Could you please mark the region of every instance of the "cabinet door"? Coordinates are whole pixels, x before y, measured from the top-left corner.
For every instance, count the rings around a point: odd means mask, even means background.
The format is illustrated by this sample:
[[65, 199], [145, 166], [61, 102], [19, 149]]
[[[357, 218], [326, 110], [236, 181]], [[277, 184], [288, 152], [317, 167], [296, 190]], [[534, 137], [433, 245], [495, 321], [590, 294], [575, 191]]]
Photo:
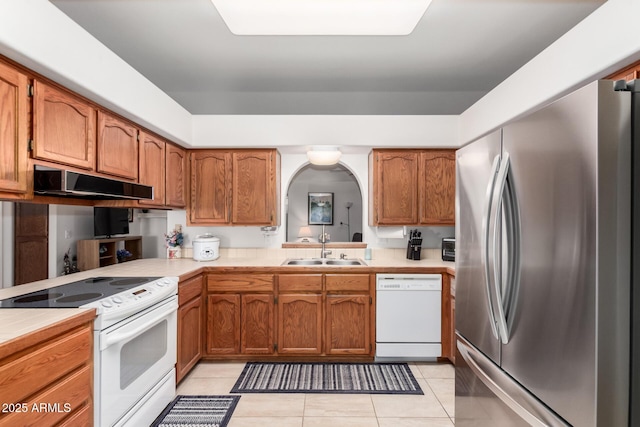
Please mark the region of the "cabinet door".
[[327, 295], [326, 303], [327, 307], [326, 318], [326, 353], [335, 355], [338, 354], [368, 354], [371, 352], [370, 331], [370, 297], [366, 295]]
[[100, 172], [132, 180], [138, 180], [138, 129], [129, 123], [104, 112], [98, 111], [98, 148], [97, 171]]
[[187, 156], [186, 151], [171, 144], [166, 144], [165, 193], [166, 205], [174, 207], [185, 208], [187, 203]]
[[276, 225], [275, 209], [276, 201], [276, 182], [274, 150], [261, 150], [259, 151], [247, 151], [233, 152], [232, 157], [233, 184], [232, 205], [232, 223], [239, 225]]
[[229, 204], [231, 177], [231, 156], [229, 152], [207, 150], [191, 153], [191, 193], [190, 222], [196, 224], [228, 224], [230, 220]]
[[451, 150], [427, 150], [420, 153], [420, 223], [426, 225], [455, 225], [455, 152]]
[[400, 151], [373, 151], [373, 192], [372, 203], [373, 225], [412, 225], [418, 223], [418, 151], [404, 150]]
[[34, 134], [33, 157], [39, 159], [65, 164], [88, 170], [95, 170], [96, 110], [90, 105], [68, 93], [38, 81], [34, 81], [34, 103], [33, 130]]
[[27, 104], [28, 100], [27, 89], [28, 77], [7, 65], [0, 63], [0, 123], [3, 123], [0, 127], [0, 191], [6, 191], [14, 193], [27, 193], [27, 188]]
[[151, 200], [141, 200], [138, 202], [142, 205], [164, 206], [165, 202], [165, 142], [151, 135], [141, 132], [139, 144], [139, 171], [140, 173], [139, 182], [153, 187], [153, 192], [154, 198]]
[[274, 350], [273, 322], [274, 316], [274, 300], [273, 295], [258, 294], [254, 295], [247, 295], [243, 294], [242, 299], [241, 322], [241, 350], [243, 354], [272, 354]]
[[280, 294], [278, 298], [278, 353], [285, 354], [321, 354], [322, 350], [322, 296], [314, 294], [284, 295]]
[[207, 297], [207, 323], [206, 352], [209, 354], [238, 354], [240, 351], [240, 323], [241, 303], [239, 294], [209, 294]]
[[200, 359], [202, 355], [202, 349], [201, 341], [203, 324], [202, 301], [201, 297], [196, 297], [187, 303], [181, 306], [178, 311], [178, 347], [176, 369], [176, 381], [179, 382]]

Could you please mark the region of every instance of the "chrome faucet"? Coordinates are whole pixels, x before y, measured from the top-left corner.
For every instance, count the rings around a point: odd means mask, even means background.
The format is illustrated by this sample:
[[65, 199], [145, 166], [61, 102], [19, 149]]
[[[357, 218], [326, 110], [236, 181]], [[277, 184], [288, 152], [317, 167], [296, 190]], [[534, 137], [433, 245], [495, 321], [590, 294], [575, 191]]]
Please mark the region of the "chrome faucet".
[[322, 245], [321, 252], [321, 258], [325, 258], [329, 255], [332, 254], [332, 250], [326, 250], [325, 245], [326, 243], [330, 238], [329, 234], [325, 232], [325, 225], [322, 225], [322, 232], [319, 236], [319, 241]]

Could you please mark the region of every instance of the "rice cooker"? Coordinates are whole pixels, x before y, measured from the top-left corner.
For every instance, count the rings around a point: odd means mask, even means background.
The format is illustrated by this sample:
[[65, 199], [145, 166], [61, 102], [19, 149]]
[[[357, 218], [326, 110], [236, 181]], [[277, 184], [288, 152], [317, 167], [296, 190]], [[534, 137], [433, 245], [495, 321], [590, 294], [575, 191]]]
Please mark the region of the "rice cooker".
[[196, 261], [211, 261], [219, 258], [219, 247], [220, 239], [208, 233], [203, 235], [198, 235], [193, 241], [193, 259]]

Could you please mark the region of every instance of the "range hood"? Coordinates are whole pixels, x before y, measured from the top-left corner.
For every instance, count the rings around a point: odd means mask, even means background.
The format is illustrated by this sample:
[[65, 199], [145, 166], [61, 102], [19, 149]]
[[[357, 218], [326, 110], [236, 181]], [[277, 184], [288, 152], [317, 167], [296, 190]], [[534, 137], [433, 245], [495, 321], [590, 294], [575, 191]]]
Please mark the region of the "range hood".
[[62, 196], [89, 199], [133, 199], [137, 200], [144, 199], [153, 199], [153, 187], [130, 182], [90, 175], [68, 170], [56, 169], [39, 166], [35, 166], [34, 173], [34, 193], [42, 195]]

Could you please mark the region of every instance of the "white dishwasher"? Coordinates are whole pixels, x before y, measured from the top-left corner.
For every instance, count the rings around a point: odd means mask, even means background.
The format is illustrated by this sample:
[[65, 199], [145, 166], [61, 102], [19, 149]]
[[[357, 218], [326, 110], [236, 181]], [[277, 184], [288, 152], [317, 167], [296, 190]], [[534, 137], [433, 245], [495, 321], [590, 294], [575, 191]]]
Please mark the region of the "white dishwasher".
[[376, 281], [376, 361], [405, 360], [433, 360], [441, 355], [441, 303], [442, 279], [440, 274], [377, 274]]

